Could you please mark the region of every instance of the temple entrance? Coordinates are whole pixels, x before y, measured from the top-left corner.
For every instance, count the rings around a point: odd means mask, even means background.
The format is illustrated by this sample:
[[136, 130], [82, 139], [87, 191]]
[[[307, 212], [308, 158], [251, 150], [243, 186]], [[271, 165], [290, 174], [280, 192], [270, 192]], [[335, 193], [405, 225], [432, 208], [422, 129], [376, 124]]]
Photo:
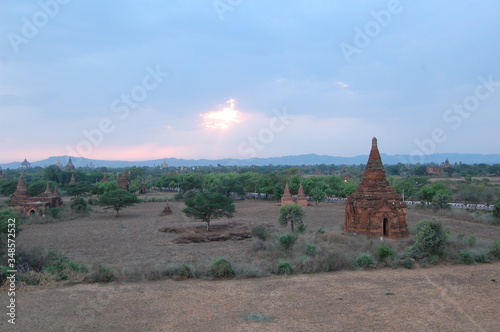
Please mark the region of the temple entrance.
[[388, 220], [389, 219], [385, 218], [383, 220], [383, 236], [388, 236]]

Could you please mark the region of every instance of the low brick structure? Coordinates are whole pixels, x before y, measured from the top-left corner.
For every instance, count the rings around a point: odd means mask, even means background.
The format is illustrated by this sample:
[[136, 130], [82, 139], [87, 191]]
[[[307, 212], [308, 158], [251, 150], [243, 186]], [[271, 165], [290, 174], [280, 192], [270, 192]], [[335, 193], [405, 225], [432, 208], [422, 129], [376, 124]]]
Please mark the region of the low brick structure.
[[300, 205], [305, 207], [308, 206], [308, 202], [306, 196], [305, 196], [302, 184], [300, 184], [298, 191], [297, 197], [296, 199], [296, 203]]
[[288, 182], [286, 182], [285, 189], [284, 188], [284, 193], [281, 199], [281, 206], [282, 206], [289, 203], [294, 203], [293, 199], [290, 193]]
[[47, 183], [47, 187], [44, 193], [33, 197], [30, 197], [24, 178], [24, 170], [20, 176], [16, 190], [8, 206], [10, 208], [21, 212], [27, 215], [36, 214], [43, 214], [50, 208], [60, 207], [63, 206], [63, 202], [58, 191], [57, 185], [55, 186], [54, 191], [50, 191], [49, 185]]
[[371, 237], [404, 238], [408, 236], [406, 220], [406, 211], [407, 205], [388, 183], [384, 167], [379, 152], [377, 144], [377, 139], [373, 137], [371, 152], [364, 173], [362, 181], [353, 194], [348, 197], [346, 204], [346, 208], [344, 230], [347, 232], [354, 232], [357, 234], [365, 234]]
[[125, 170], [124, 170], [121, 176], [117, 177], [117, 183], [120, 189], [128, 191], [129, 189], [130, 182], [127, 177], [126, 172]]

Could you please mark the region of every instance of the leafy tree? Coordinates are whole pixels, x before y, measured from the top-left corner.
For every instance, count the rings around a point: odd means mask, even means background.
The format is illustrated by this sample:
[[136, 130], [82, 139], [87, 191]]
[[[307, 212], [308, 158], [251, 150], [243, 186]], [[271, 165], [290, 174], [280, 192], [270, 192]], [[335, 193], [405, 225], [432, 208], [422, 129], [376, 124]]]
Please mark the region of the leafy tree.
[[218, 193], [223, 194], [228, 197], [229, 197], [232, 191], [238, 194], [243, 194], [244, 190], [243, 186], [239, 179], [235, 173], [229, 173], [227, 174], [212, 174], [208, 176], [207, 183], [207, 189]]
[[499, 219], [500, 219], [500, 199], [496, 201], [492, 212], [493, 216]]
[[101, 195], [107, 192], [115, 190], [118, 190], [119, 188], [116, 182], [112, 181], [113, 182], [109, 181], [110, 182], [103, 182], [105, 183], [100, 182], [93, 185], [91, 190], [91, 194], [96, 195]]
[[63, 178], [63, 171], [56, 165], [50, 165], [44, 169], [44, 178], [50, 181], [53, 181], [59, 184], [62, 184]]
[[75, 197], [75, 198], [71, 200], [70, 206], [73, 212], [80, 214], [85, 214], [89, 212], [90, 211], [90, 207], [89, 207], [87, 202], [85, 198], [81, 197]]
[[317, 205], [327, 197], [327, 195], [325, 191], [319, 187], [314, 187], [311, 191], [310, 189], [310, 194], [311, 198], [315, 201], [316, 205]]
[[7, 196], [11, 196], [16, 190], [18, 181], [14, 180], [7, 180], [3, 179], [5, 180], [0, 180], [0, 195]]
[[302, 224], [302, 220], [305, 214], [304, 208], [301, 205], [289, 203], [284, 205], [280, 207], [279, 212], [279, 224], [286, 227], [289, 222], [291, 227], [292, 233], [294, 230], [294, 226], [297, 225]]
[[442, 225], [441, 221], [435, 220], [422, 220], [417, 223], [414, 228], [415, 234], [415, 240], [413, 244], [409, 249], [409, 252], [416, 258], [425, 258], [429, 256], [442, 256], [446, 245], [450, 242], [450, 230]]
[[207, 224], [207, 231], [210, 231], [210, 223], [212, 219], [217, 219], [223, 217], [232, 218], [235, 211], [235, 207], [231, 199], [221, 194], [212, 192], [201, 192], [193, 197], [185, 199], [185, 203], [187, 207], [182, 210], [187, 216], [197, 219]]
[[81, 181], [83, 182], [77, 182], [73, 184], [66, 186], [66, 194], [73, 197], [85, 196], [89, 194], [92, 191], [93, 187], [91, 183], [86, 181]]
[[448, 204], [451, 200], [451, 196], [443, 192], [439, 192], [433, 197], [432, 202], [432, 206], [435, 210], [439, 210], [450, 209], [450, 205]]
[[36, 196], [46, 191], [47, 184], [49, 184], [49, 190], [53, 190], [55, 186], [58, 183], [56, 183], [52, 181], [40, 180], [36, 180], [38, 181], [31, 182], [28, 186], [28, 192], [29, 192], [31, 196]]
[[113, 208], [116, 212], [117, 217], [118, 215], [118, 211], [126, 207], [131, 206], [140, 201], [135, 194], [129, 192], [124, 190], [119, 189], [117, 190], [109, 191], [100, 196], [98, 203], [99, 205], [104, 206], [108, 208]]

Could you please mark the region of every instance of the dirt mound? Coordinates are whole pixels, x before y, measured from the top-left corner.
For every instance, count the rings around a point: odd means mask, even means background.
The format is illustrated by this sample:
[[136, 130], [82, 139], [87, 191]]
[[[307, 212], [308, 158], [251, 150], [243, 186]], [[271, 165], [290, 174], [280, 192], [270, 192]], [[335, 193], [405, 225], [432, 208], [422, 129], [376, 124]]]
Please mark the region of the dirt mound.
[[201, 243], [215, 241], [219, 241], [242, 240], [251, 238], [251, 234], [247, 227], [235, 222], [228, 222], [226, 223], [211, 225], [211, 230], [208, 232], [204, 226], [199, 226], [187, 228], [185, 227], [176, 227], [166, 226], [159, 229], [159, 232], [163, 232], [177, 234], [187, 234], [176, 238], [171, 241], [174, 243], [180, 244], [197, 243]]

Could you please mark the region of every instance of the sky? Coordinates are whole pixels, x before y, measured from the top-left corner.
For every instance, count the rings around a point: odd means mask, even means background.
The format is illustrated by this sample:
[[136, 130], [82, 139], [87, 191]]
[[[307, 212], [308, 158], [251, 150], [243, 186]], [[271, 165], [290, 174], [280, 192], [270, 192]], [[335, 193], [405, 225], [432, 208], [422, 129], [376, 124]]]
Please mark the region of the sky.
[[270, 157], [315, 153], [320, 155], [353, 156], [369, 153], [372, 137], [377, 137], [380, 151], [390, 155], [410, 155], [413, 162], [425, 162], [425, 156], [434, 153], [500, 153], [500, 42], [500, 1], [334, 1], [194, 0], [178, 1], [142, 0], [79, 1], [62, 0], [12, 1], [0, 0], [0, 163], [69, 155], [98, 160], [144, 160], [168, 158], [202, 159]]

